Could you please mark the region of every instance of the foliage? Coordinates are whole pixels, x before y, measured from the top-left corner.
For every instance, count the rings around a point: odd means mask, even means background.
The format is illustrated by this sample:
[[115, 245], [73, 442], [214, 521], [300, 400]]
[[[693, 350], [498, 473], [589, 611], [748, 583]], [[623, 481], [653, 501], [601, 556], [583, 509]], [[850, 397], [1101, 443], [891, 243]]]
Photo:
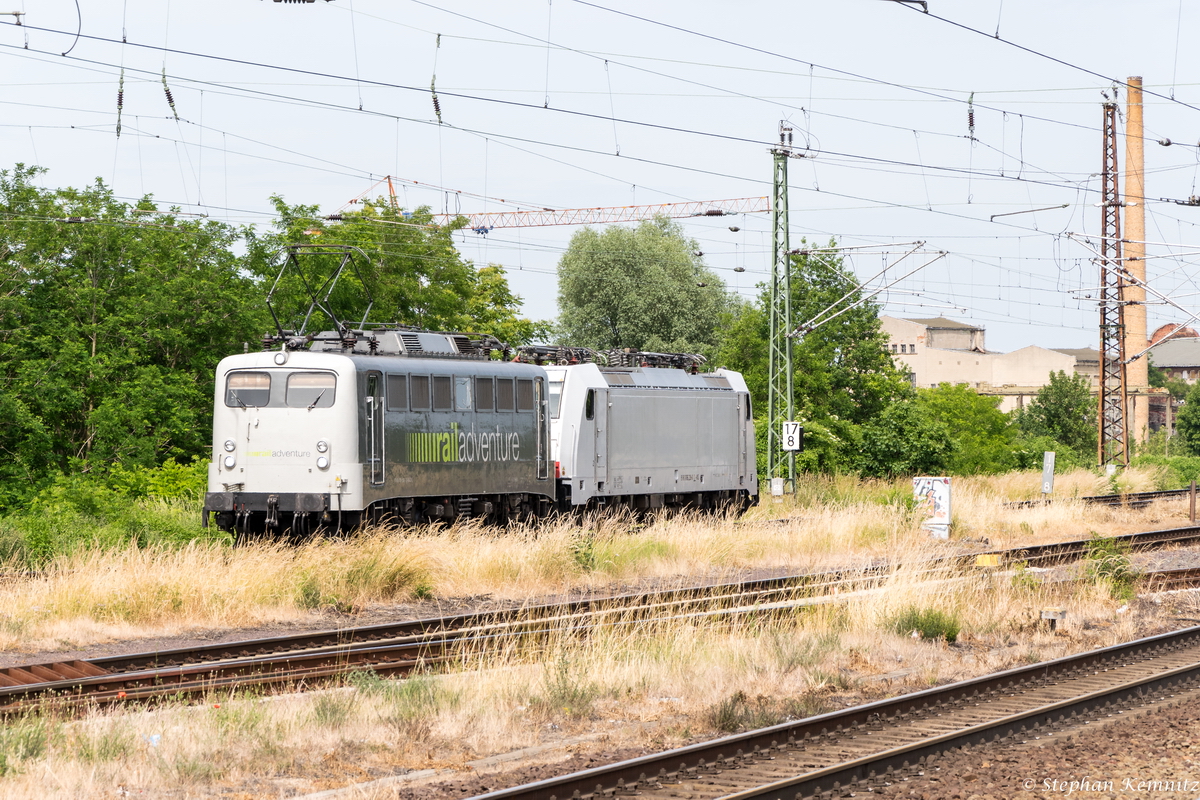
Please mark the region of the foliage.
[[744, 692], [739, 690], [732, 695], [712, 705], [705, 713], [705, 719], [712, 728], [724, 733], [734, 733], [744, 730], [764, 728], [827, 711], [829, 707], [819, 698], [812, 696], [797, 698], [775, 698], [761, 695], [751, 698]]
[[1094, 454], [1084, 455], [1048, 436], [1032, 436], [1021, 433], [1014, 439], [1012, 446], [1012, 451], [1016, 469], [1023, 470], [1041, 469], [1044, 462], [1044, 452], [1055, 452], [1055, 472], [1059, 474], [1066, 473], [1081, 468], [1089, 468], [1095, 464]]
[[1014, 432], [1009, 417], [999, 410], [1000, 398], [980, 395], [965, 384], [942, 383], [936, 388], [918, 390], [918, 405], [928, 411], [931, 417], [945, 425], [948, 430], [951, 446], [946, 471], [956, 475], [996, 474], [1016, 467], [1016, 458], [1013, 451]]
[[[478, 269], [461, 258], [454, 245], [452, 235], [463, 223], [437, 227], [427, 206], [410, 212], [395, 207], [385, 199], [364, 203], [361, 210], [342, 214], [335, 223], [320, 216], [318, 206], [289, 205], [276, 195], [273, 200], [278, 216], [273, 233], [249, 240], [252, 267], [259, 279], [274, 281], [283, 260], [278, 255], [282, 247], [296, 245], [305, 247], [294, 264], [289, 264], [272, 303], [285, 327], [298, 330], [311, 297], [303, 285], [318, 286], [331, 277], [343, 260], [345, 247], [357, 248], [347, 263], [329, 303], [333, 312], [344, 320], [361, 321], [367, 313], [367, 292], [374, 303], [369, 312], [370, 321], [395, 322], [429, 329], [489, 333], [510, 344], [522, 344], [545, 332], [547, 326], [517, 317], [521, 299], [510, 291], [502, 268], [495, 265]], [[334, 326], [331, 319], [319, 312], [307, 328]]]
[[686, 238], [680, 226], [664, 217], [632, 227], [611, 226], [599, 232], [589, 227], [574, 234], [559, 264], [559, 318], [556, 331], [562, 343], [596, 349], [631, 348], [647, 351], [714, 353], [718, 335], [718, 319], [732, 304], [722, 281], [704, 265], [696, 243]]
[[1140, 574], [1130, 559], [1131, 546], [1127, 542], [1093, 533], [1089, 540], [1085, 556], [1085, 573], [1089, 579], [1100, 581], [1108, 585], [1109, 591], [1115, 599], [1130, 600], [1136, 596], [1135, 583]]
[[1151, 364], [1148, 368], [1149, 386], [1159, 388], [1167, 388], [1172, 398], [1178, 400], [1184, 399], [1192, 388], [1185, 380], [1169, 376], [1166, 372]]
[[539, 695], [530, 698], [529, 707], [534, 711], [548, 717], [553, 717], [560, 713], [571, 717], [580, 718], [588, 716], [591, 712], [593, 704], [600, 694], [600, 687], [582, 675], [583, 669], [578, 667], [573, 659], [566, 652], [560, 652], [554, 660], [545, 664]]
[[100, 180], [83, 189], [42, 189], [34, 184], [42, 170], [19, 165], [0, 174], [0, 319], [0, 360], [5, 366], [0, 407], [0, 509], [12, 506], [44, 485], [53, 472], [102, 472], [111, 466], [150, 467], [171, 457], [186, 460], [207, 452], [213, 369], [233, 345], [253, 338], [265, 327], [259, 289], [232, 248], [243, 232], [212, 220], [184, 220], [157, 210], [150, 196], [133, 203], [120, 202]]
[[1139, 455], [1131, 461], [1134, 467], [1155, 466], [1162, 467], [1164, 471], [1164, 476], [1158, 488], [1162, 490], [1187, 488], [1191, 481], [1200, 481], [1200, 457], [1194, 456], [1177, 456]]
[[227, 535], [200, 525], [199, 500], [204, 488], [206, 463], [198, 459], [188, 466], [169, 461], [159, 468], [119, 468], [108, 474], [58, 474], [30, 499], [24, 509], [0, 518], [0, 559], [12, 559], [31, 567], [39, 567], [56, 557], [84, 548], [146, 547], [162, 543], [181, 544], [199, 539], [229, 540]]
[[886, 622], [886, 627], [893, 632], [903, 635], [915, 632], [925, 639], [942, 639], [953, 644], [961, 630], [962, 626], [956, 614], [935, 609], [910, 606], [890, 617]]
[[[856, 278], [837, 254], [830, 251], [810, 251], [793, 256], [791, 278], [793, 319], [798, 328], [836, 304], [838, 309], [857, 304], [831, 321], [805, 333], [795, 341], [793, 356], [796, 415], [804, 424], [806, 435], [805, 449], [798, 459], [798, 465], [807, 471], [848, 472], [860, 467], [859, 449], [864, 437], [862, 426], [878, 421], [889, 405], [912, 396], [911, 388], [885, 349], [886, 339], [880, 328], [878, 304], [864, 300]], [[768, 353], [770, 288], [763, 285], [757, 302], [734, 308], [722, 325], [726, 331], [720, 350], [719, 362], [744, 374], [758, 415], [764, 419], [767, 411]], [[882, 474], [899, 472], [884, 464]]]
[[939, 474], [945, 471], [954, 458], [954, 448], [948, 426], [939, 420], [922, 404], [907, 400], [894, 403], [888, 407], [875, 419], [863, 426], [860, 470], [864, 475], [876, 477], [924, 474]]
[[1096, 402], [1090, 391], [1090, 380], [1085, 376], [1075, 374], [1068, 376], [1062, 370], [1051, 374], [1049, 383], [1041, 388], [1036, 396], [1025, 409], [1014, 413], [1014, 422], [1025, 435], [1032, 437], [1049, 437], [1072, 451], [1087, 463], [1094, 464], [1097, 444], [1097, 416]]
[[1178, 437], [1190, 455], [1200, 456], [1200, 383], [1196, 383], [1189, 391], [1183, 404], [1176, 418], [1176, 431]]

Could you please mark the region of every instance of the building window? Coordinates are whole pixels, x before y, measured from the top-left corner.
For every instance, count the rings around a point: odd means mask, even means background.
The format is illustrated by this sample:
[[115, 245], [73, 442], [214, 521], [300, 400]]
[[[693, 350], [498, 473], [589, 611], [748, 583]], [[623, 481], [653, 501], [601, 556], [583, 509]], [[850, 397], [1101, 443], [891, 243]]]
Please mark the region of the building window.
[[891, 352], [894, 354], [898, 352], [898, 347], [896, 344], [892, 344], [891, 347]]

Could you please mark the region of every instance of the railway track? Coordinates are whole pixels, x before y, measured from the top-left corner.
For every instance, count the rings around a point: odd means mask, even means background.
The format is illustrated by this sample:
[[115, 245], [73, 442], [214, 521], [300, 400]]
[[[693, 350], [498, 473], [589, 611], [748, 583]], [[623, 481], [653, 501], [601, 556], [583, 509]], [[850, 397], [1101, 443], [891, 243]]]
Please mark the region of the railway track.
[[[668, 590], [479, 613], [94, 659], [43, 663], [0, 669], [0, 713], [10, 713], [48, 702], [67, 706], [124, 702], [168, 695], [191, 695], [238, 687], [317, 684], [356, 670], [394, 676], [500, 646], [537, 647], [552, 631], [585, 635], [591, 626], [628, 625], [691, 616], [743, 617], [793, 613], [799, 607], [878, 588], [893, 570], [893, 565], [877, 564], [855, 569]], [[1085, 554], [1090, 543], [1086, 540], [967, 555], [956, 555], [931, 562], [926, 568], [932, 575], [971, 565], [981, 556], [994, 556], [997, 564], [1021, 563], [1044, 566], [1071, 561]], [[1200, 541], [1200, 526], [1114, 536], [1135, 551]], [[1167, 571], [1143, 576], [1144, 585], [1162, 589], [1200, 585], [1200, 569]]]
[[568, 800], [633, 795], [643, 798], [677, 798], [741, 800], [788, 800], [863, 792], [902, 779], [907, 770], [917, 769], [940, 752], [968, 745], [1028, 740], [1155, 703], [1181, 700], [1181, 696], [1200, 692], [1200, 626], [878, 702], [479, 796], [476, 800]]
[[[1133, 508], [1142, 508], [1155, 500], [1187, 498], [1191, 489], [1179, 489], [1104, 495], [1086, 496], [1072, 498], [1091, 505], [1118, 506]], [[1024, 508], [1041, 506], [1056, 502], [1051, 498], [1006, 502], [1002, 505], [1007, 508]]]

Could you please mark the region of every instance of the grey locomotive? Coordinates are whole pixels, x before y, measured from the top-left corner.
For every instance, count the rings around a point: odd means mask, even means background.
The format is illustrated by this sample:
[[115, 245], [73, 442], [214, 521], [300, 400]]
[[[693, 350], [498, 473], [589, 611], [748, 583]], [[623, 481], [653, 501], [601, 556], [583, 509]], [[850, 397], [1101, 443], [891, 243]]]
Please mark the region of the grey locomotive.
[[384, 520], [409, 523], [479, 518], [494, 522], [540, 518], [553, 511], [624, 507], [639, 511], [676, 507], [714, 508], [747, 504], [758, 492], [749, 394], [739, 373], [723, 370], [697, 375], [700, 358], [670, 354], [612, 353], [605, 356], [578, 349], [528, 347], [510, 351], [488, 337], [397, 328], [266, 338], [264, 351], [225, 358], [217, 368], [211, 465], [202, 519], [237, 534], [289, 531], [299, 536], [320, 528], [340, 530]]

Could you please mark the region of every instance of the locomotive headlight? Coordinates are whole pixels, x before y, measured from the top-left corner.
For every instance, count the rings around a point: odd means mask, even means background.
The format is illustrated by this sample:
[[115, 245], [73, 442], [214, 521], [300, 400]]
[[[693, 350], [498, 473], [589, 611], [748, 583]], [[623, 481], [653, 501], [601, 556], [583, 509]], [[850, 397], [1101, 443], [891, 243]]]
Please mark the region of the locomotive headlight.
[[236, 446], [235, 442], [231, 439], [227, 439], [224, 443], [224, 447], [225, 451], [231, 453], [235, 450]]
[[236, 459], [235, 456], [231, 454], [226, 456], [223, 461], [223, 463], [226, 469], [233, 469], [236, 463]]
[[326, 453], [328, 450], [328, 444], [323, 440], [319, 440], [316, 444], [316, 450], [320, 453]]
[[329, 468], [329, 459], [325, 456], [319, 456], [316, 460], [317, 467], [323, 470]]
[[288, 356], [287, 351], [280, 351], [276, 352], [273, 359], [275, 364], [282, 366], [287, 362]]

